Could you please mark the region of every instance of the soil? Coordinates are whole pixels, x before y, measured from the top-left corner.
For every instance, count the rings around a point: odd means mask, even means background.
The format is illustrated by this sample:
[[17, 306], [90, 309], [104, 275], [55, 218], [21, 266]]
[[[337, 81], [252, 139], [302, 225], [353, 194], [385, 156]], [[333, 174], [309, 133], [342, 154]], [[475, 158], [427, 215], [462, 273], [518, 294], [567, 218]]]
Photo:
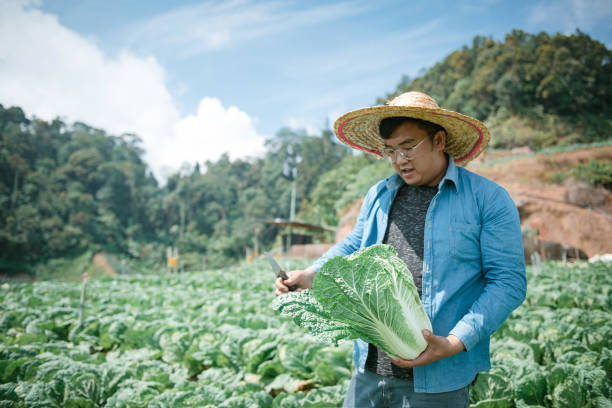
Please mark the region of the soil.
[[469, 169], [498, 183], [508, 191], [518, 207], [522, 226], [528, 227], [537, 232], [537, 236], [540, 240], [556, 242], [582, 250], [590, 257], [599, 254], [612, 253], [612, 194], [604, 189], [583, 190], [583, 194], [604, 195], [603, 199], [599, 206], [583, 207], [567, 202], [568, 192], [575, 188], [577, 183], [570, 180], [561, 184], [550, 181], [555, 172], [568, 170], [579, 164], [588, 162], [592, 159], [612, 161], [612, 145], [602, 147], [588, 148], [552, 154], [537, 154], [530, 157], [518, 158], [492, 165], [478, 163], [468, 166]]
[[104, 275], [110, 276], [114, 276], [118, 274], [116, 272], [114, 269], [110, 264], [103, 253], [98, 253], [94, 255], [93, 260], [94, 264], [104, 272]]

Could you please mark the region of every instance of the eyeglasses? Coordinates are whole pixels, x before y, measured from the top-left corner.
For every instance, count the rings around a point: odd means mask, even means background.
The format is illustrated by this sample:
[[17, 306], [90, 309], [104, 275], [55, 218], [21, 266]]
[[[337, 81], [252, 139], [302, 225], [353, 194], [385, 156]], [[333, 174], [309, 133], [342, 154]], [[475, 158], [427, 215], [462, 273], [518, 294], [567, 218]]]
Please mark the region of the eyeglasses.
[[413, 160], [416, 156], [415, 151], [423, 142], [426, 138], [424, 138], [418, 143], [414, 146], [409, 148], [397, 149], [398, 150], [388, 147], [383, 148], [381, 152], [384, 159], [391, 163], [395, 162], [398, 158], [398, 154], [406, 160]]

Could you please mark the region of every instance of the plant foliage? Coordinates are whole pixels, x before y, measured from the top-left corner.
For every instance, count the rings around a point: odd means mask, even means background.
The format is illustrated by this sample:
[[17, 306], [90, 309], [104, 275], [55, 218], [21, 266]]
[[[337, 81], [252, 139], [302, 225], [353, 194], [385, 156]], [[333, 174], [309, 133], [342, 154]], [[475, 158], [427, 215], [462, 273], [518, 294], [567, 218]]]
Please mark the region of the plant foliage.
[[[273, 277], [266, 262], [258, 260], [238, 267], [181, 275], [137, 275], [93, 280], [89, 282], [84, 326], [79, 325], [79, 284], [51, 281], [0, 285], [0, 406], [17, 407], [301, 407], [332, 407], [341, 405], [353, 370], [350, 341], [335, 348], [312, 337], [287, 318], [280, 316], [271, 309]], [[528, 267], [528, 297], [493, 336], [491, 350], [493, 369], [479, 375], [470, 395], [472, 407], [566, 407], [589, 408], [609, 406], [611, 402], [612, 370], [612, 265], [603, 263], [566, 265], [548, 262], [538, 267]], [[304, 263], [294, 262], [284, 266], [290, 268], [306, 267]]]

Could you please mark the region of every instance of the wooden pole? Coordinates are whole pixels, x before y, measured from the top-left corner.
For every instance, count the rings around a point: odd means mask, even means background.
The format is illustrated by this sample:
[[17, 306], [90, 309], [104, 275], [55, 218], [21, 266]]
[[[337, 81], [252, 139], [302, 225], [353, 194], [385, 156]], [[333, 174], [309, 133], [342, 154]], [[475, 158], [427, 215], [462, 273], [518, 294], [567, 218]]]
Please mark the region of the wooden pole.
[[79, 324], [81, 328], [84, 324], [84, 315], [86, 296], [86, 289], [89, 276], [87, 273], [83, 273], [81, 277], [83, 282], [82, 287], [80, 301], [80, 311]]

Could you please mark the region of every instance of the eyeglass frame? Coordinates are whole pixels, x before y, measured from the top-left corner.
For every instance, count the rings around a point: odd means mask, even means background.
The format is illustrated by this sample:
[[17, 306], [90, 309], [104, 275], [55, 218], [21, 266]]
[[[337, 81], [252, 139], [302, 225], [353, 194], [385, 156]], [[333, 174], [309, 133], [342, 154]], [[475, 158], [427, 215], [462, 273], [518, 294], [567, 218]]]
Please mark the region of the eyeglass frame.
[[[417, 156], [414, 153], [410, 157], [405, 153], [398, 149], [394, 149], [389, 147], [386, 147], [381, 150], [382, 157], [387, 161], [391, 163], [396, 162], [398, 158], [397, 153], [403, 158], [408, 161], [412, 160]], [[414, 152], [427, 138], [426, 137], [416, 144], [416, 145], [404, 150], [409, 150], [410, 152]], [[385, 149], [393, 151], [392, 155], [396, 157], [393, 159], [387, 154], [385, 153]]]

